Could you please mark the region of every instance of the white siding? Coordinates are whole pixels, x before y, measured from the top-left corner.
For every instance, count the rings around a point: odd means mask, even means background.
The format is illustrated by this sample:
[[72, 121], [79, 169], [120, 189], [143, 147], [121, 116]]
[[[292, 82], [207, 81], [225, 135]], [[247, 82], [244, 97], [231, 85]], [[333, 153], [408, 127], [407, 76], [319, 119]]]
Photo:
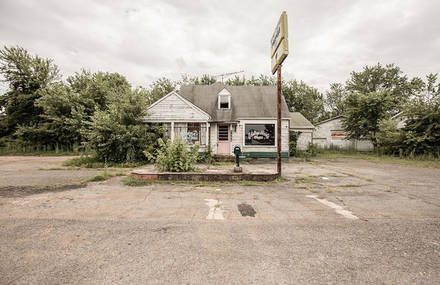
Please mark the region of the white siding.
[[373, 145], [370, 141], [366, 140], [354, 140], [340, 139], [336, 139], [331, 136], [332, 131], [344, 131], [342, 124], [342, 118], [338, 118], [333, 120], [317, 125], [315, 130], [313, 134], [313, 143], [322, 148], [331, 148], [333, 147], [343, 149], [355, 149], [361, 151], [370, 151], [374, 149]]
[[307, 150], [309, 145], [312, 141], [312, 135], [313, 131], [311, 130], [298, 130], [300, 133], [297, 139], [297, 144], [296, 149], [299, 150]]
[[[275, 142], [275, 146], [244, 146], [244, 123], [272, 123], [276, 125], [276, 120], [241, 120], [237, 126], [237, 130], [232, 132], [232, 139], [231, 146], [233, 147], [238, 144], [242, 147], [242, 152], [277, 152], [276, 141]], [[284, 120], [283, 118], [281, 127], [282, 127], [281, 147], [282, 152], [288, 152], [289, 146], [289, 120]]]
[[188, 102], [187, 102], [176, 94], [172, 93], [165, 98], [149, 108], [147, 118], [146, 116], [145, 121], [156, 122], [178, 121], [183, 122], [206, 122], [209, 118], [208, 116], [195, 108]]
[[210, 141], [211, 148], [214, 154], [215, 153], [217, 152], [217, 124], [215, 123], [211, 123], [210, 131], [210, 135], [211, 143]]

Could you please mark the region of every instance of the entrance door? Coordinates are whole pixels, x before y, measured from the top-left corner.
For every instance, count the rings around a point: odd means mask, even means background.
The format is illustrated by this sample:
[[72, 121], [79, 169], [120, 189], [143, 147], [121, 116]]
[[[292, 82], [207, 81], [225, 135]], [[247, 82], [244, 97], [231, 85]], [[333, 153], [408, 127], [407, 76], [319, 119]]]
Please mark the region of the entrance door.
[[230, 148], [230, 134], [229, 125], [218, 125], [218, 143], [217, 154], [224, 155], [231, 155]]

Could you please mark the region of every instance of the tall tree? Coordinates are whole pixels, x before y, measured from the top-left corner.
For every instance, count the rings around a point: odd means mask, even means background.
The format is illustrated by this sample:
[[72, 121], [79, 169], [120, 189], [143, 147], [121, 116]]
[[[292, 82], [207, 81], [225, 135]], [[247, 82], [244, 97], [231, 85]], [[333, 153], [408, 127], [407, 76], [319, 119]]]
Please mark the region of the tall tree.
[[35, 106], [41, 108], [40, 120], [39, 124], [21, 125], [17, 128], [16, 136], [19, 142], [30, 145], [35, 147], [42, 146], [46, 148], [60, 148], [69, 150], [85, 141], [84, 133], [88, 130], [90, 126], [91, 118], [97, 110], [103, 111], [107, 109], [108, 105], [118, 100], [122, 96], [132, 91], [130, 85], [122, 75], [115, 73], [106, 73], [102, 72], [92, 73], [84, 70], [74, 75], [67, 78], [67, 83], [59, 82], [48, 86], [40, 90], [41, 97], [35, 101]]
[[411, 96], [423, 87], [419, 79], [408, 80], [407, 76], [402, 74], [401, 69], [393, 64], [383, 66], [379, 63], [374, 66], [367, 66], [360, 72], [353, 71], [350, 78], [346, 83], [346, 89], [349, 94], [345, 102], [345, 111], [346, 117], [343, 124], [349, 133], [349, 137], [357, 139], [363, 138], [372, 140], [373, 144], [377, 146], [377, 139], [376, 134], [379, 130], [379, 122], [388, 118], [402, 111], [404, 106]]
[[376, 147], [377, 143], [377, 138], [376, 134], [379, 130], [379, 122], [384, 119], [389, 118], [389, 110], [393, 105], [392, 95], [390, 95], [388, 91], [383, 91], [381, 92], [373, 92], [362, 94], [351, 93], [347, 96], [346, 101], [345, 113], [346, 117], [343, 122], [345, 128], [349, 134], [349, 138], [356, 139], [370, 139]]
[[346, 91], [343, 85], [339, 83], [332, 83], [330, 86], [330, 90], [326, 91], [325, 102], [325, 106], [327, 110], [328, 114], [329, 117], [333, 117], [344, 114], [345, 107]]
[[241, 77], [236, 75], [232, 78], [227, 79], [225, 83], [227, 85], [238, 86], [242, 86], [246, 85], [247, 82], [246, 81], [245, 76], [243, 76]]
[[393, 103], [393, 109], [389, 111], [396, 113], [400, 111], [403, 103], [405, 103], [413, 92], [414, 87], [398, 66], [390, 64], [383, 66], [379, 63], [374, 66], [365, 66], [361, 72], [352, 71], [350, 79], [346, 83], [346, 89], [349, 93], [362, 94], [367, 94], [371, 93], [384, 94], [383, 91], [386, 91], [387, 96], [389, 96]]
[[176, 89], [177, 85], [177, 83], [167, 78], [163, 77], [156, 80], [150, 85], [150, 89], [148, 90], [143, 90], [146, 91], [147, 100], [147, 104], [150, 105], [164, 96]]
[[421, 91], [408, 102], [405, 106], [402, 116], [405, 120], [405, 125], [402, 130], [404, 137], [404, 147], [407, 155], [420, 154], [428, 154], [436, 157], [440, 157], [440, 82], [437, 82], [438, 74], [429, 74], [426, 78], [426, 83], [423, 84]]
[[319, 122], [321, 119], [325, 118], [324, 102], [324, 98], [322, 93], [321, 93], [315, 88], [308, 85], [302, 81], [298, 82], [297, 80], [291, 80], [282, 84], [282, 92], [286, 100], [287, 105], [291, 111], [301, 112], [303, 116], [313, 123]]
[[45, 59], [38, 56], [31, 55], [28, 51], [20, 47], [9, 47], [5, 46], [0, 51], [0, 73], [3, 82], [5, 82], [9, 85], [9, 89], [6, 93], [1, 95], [0, 104], [0, 109], [4, 109], [4, 115], [1, 124], [3, 127], [0, 136], [10, 135], [16, 130], [19, 124], [26, 125], [38, 124], [41, 118], [42, 109], [34, 104], [37, 99], [41, 97], [40, 91], [54, 82], [60, 79], [60, 75], [58, 67], [53, 63], [51, 59]]
[[184, 75], [183, 75], [181, 80], [179, 83], [179, 85], [211, 85], [217, 82], [216, 78], [215, 77], [208, 74], [205, 74], [200, 77], [200, 78], [197, 76], [192, 77], [186, 74]]

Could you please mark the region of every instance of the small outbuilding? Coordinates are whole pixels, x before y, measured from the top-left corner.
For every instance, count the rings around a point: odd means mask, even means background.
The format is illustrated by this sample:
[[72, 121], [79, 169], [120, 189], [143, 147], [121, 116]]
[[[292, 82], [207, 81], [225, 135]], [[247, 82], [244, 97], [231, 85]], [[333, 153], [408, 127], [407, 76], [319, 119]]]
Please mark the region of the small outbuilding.
[[308, 120], [299, 112], [290, 112], [290, 132], [298, 132], [296, 150], [307, 150], [309, 145], [313, 140], [313, 132], [315, 128], [313, 124]]
[[370, 140], [363, 140], [347, 139], [348, 135], [347, 131], [343, 128], [343, 120], [346, 116], [340, 115], [318, 123], [317, 122], [313, 137], [313, 144], [314, 144], [321, 148], [327, 149], [331, 148], [340, 149], [354, 149], [360, 151], [371, 151], [375, 148]]
[[[144, 120], [148, 123], [163, 125], [167, 130], [167, 134], [172, 140], [178, 136], [182, 137], [191, 145], [198, 142], [201, 146], [201, 152], [210, 146], [214, 154], [231, 156], [235, 145], [240, 145], [244, 156], [251, 157], [276, 157], [277, 149], [277, 86], [230, 86], [218, 83], [211, 85], [196, 85], [182, 86], [180, 90], [171, 92], [151, 105], [148, 109], [148, 115]], [[289, 158], [289, 126], [291, 118], [284, 97], [282, 97], [282, 114], [281, 133], [282, 157]]]

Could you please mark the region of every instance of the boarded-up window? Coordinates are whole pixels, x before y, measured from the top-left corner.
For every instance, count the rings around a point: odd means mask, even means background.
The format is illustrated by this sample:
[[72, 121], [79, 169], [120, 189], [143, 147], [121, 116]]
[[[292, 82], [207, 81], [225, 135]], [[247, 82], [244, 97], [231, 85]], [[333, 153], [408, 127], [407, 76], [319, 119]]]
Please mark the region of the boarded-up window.
[[341, 140], [346, 139], [347, 135], [348, 134], [344, 131], [331, 131], [331, 136], [332, 140]]

